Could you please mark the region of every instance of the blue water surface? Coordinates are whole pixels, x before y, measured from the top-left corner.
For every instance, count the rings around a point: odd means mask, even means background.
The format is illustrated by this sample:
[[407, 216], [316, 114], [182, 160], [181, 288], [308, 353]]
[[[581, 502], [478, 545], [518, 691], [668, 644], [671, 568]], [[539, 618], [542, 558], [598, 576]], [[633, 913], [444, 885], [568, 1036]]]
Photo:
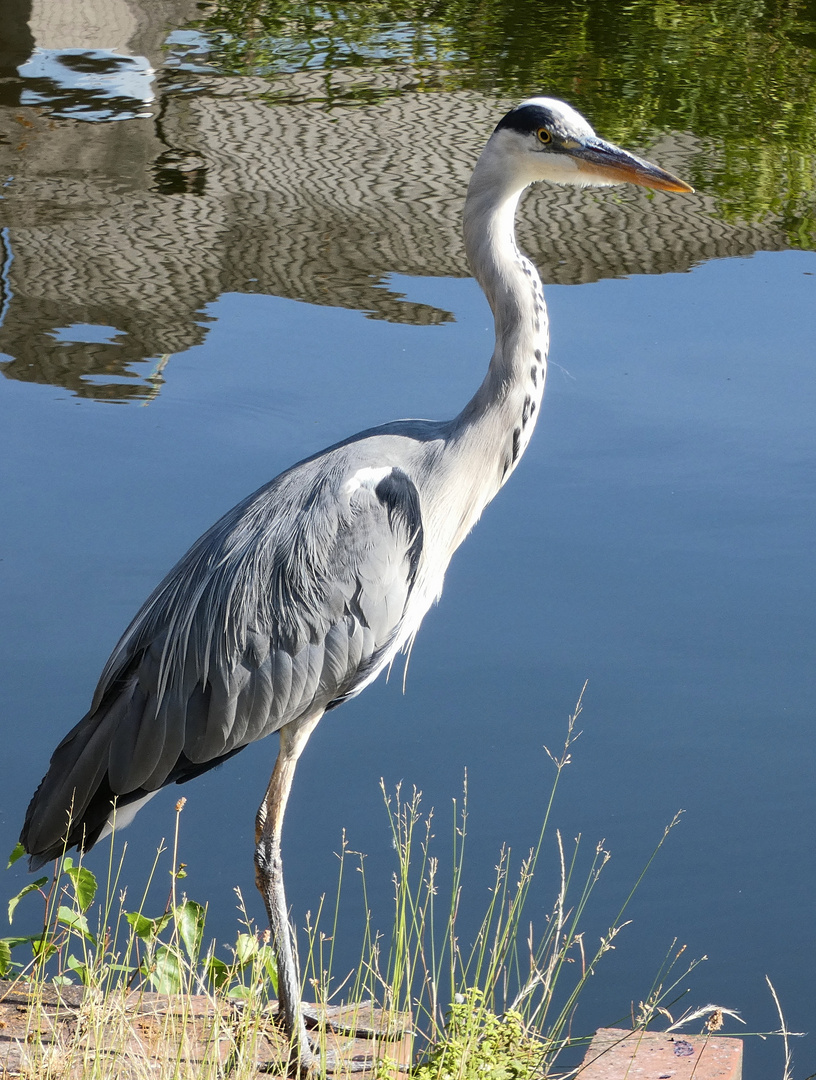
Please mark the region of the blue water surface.
[[[297, 925], [334, 886], [342, 830], [367, 857], [367, 879], [374, 915], [387, 929], [393, 853], [378, 783], [421, 788], [445, 854], [451, 804], [469, 775], [471, 886], [462, 911], [464, 929], [475, 926], [502, 843], [521, 855], [536, 839], [554, 771], [542, 745], [558, 748], [585, 680], [584, 711], [552, 819], [568, 843], [580, 833], [584, 862], [601, 839], [613, 854], [587, 916], [587, 949], [606, 931], [675, 811], [686, 811], [639, 888], [626, 916], [632, 919], [589, 987], [577, 1016], [583, 1031], [629, 1016], [675, 939], [691, 957], [710, 957], [689, 979], [688, 1005], [720, 1004], [741, 1010], [748, 1032], [779, 1027], [764, 976], [772, 978], [793, 1031], [814, 1027], [813, 703], [816, 396], [812, 323], [816, 297], [816, 254], [788, 251], [709, 263], [687, 273], [547, 289], [553, 332], [550, 372], [539, 426], [524, 461], [453, 560], [440, 605], [429, 613], [413, 651], [404, 694], [401, 669], [322, 721], [299, 765], [284, 831], [288, 894]], [[85, 710], [107, 654], [143, 599], [192, 541], [232, 504], [292, 462], [352, 432], [400, 416], [446, 417], [458, 411], [482, 377], [492, 346], [491, 313], [473, 280], [391, 277], [387, 287], [455, 314], [455, 322], [427, 328], [375, 321], [357, 312], [259, 295], [224, 294], [203, 312], [204, 344], [168, 358], [161, 394], [151, 401], [104, 406], [52, 386], [0, 381], [0, 606], [3, 628], [4, 777], [0, 799], [0, 851], [10, 850], [51, 749]], [[253, 885], [253, 820], [277, 751], [272, 738], [184, 788], [161, 792], [125, 835], [130, 847], [124, 879], [136, 893], [161, 836], [170, 836], [178, 794], [188, 799], [180, 822], [188, 895], [210, 905], [208, 930], [222, 942], [236, 936], [235, 885], [259, 921], [263, 910]], [[748, 1041], [745, 1080], [781, 1076], [780, 1041]], [[529, 915], [542, 925], [558, 884], [553, 840], [546, 847]], [[793, 1046], [799, 1077], [813, 1069], [813, 1037]], [[339, 943], [338, 969], [357, 962], [351, 933]], [[6, 877], [9, 896], [28, 879], [20, 863]], [[165, 869], [154, 894], [160, 910], [169, 882]], [[87, 865], [102, 872], [105, 850], [92, 852]]]

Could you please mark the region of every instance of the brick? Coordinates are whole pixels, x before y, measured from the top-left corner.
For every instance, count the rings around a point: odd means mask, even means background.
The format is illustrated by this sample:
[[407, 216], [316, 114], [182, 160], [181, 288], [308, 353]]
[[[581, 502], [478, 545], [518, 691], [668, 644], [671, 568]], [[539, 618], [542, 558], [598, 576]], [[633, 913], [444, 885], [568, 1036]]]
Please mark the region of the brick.
[[[141, 991], [111, 996], [103, 1003], [97, 993], [94, 1008], [87, 1009], [89, 994], [82, 988], [0, 981], [0, 1077], [58, 1075], [65, 1080], [83, 1080], [96, 1066], [111, 1080], [142, 1080], [165, 1073], [169, 1062], [179, 1080], [194, 1080], [217, 1064], [224, 1066], [235, 1052], [253, 1063], [259, 1077], [283, 1079], [289, 1044], [270, 1012], [256, 1014], [246, 1025], [232, 1005], [199, 995], [173, 996]], [[396, 1077], [407, 1070], [411, 1063], [412, 1041], [410, 1016], [387, 1013], [367, 1001], [353, 1006], [303, 1006], [320, 1044], [333, 1052], [340, 1066], [333, 1073], [334, 1080], [367, 1080], [386, 1074]], [[365, 1072], [356, 1071], [364, 1061], [372, 1066]]]
[[598, 1030], [591, 1043], [577, 1076], [582, 1080], [693, 1080], [742, 1080], [742, 1039], [728, 1037], [696, 1036], [607, 1028]]

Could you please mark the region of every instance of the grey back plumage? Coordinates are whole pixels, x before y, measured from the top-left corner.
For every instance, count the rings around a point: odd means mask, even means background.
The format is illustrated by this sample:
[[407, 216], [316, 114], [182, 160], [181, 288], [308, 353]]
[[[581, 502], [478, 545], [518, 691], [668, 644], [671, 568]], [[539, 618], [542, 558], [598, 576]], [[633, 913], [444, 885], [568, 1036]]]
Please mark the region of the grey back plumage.
[[88, 713], [56, 749], [48, 772], [28, 809], [22, 842], [40, 864], [61, 851], [70, 814], [72, 824], [67, 842], [91, 847], [108, 820], [112, 796], [123, 805], [174, 781], [180, 783], [215, 765], [251, 743], [308, 714], [324, 711], [359, 692], [404, 643], [400, 633], [420, 566], [424, 540], [420, 494], [404, 469], [380, 463], [395, 460], [402, 438], [372, 432], [294, 466], [236, 506], [199, 539], [150, 596], [114, 650], [102, 674]]

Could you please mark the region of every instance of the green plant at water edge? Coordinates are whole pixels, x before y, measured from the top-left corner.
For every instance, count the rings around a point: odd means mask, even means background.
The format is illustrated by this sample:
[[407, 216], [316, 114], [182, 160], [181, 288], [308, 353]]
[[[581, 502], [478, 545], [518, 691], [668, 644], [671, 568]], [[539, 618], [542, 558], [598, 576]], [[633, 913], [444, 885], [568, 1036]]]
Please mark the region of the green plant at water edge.
[[[509, 848], [501, 851], [484, 916], [467, 946], [459, 926], [466, 890], [464, 879], [468, 794], [453, 810], [451, 880], [443, 886], [438, 858], [432, 851], [432, 814], [422, 818], [418, 791], [409, 798], [383, 793], [396, 851], [393, 922], [388, 936], [375, 929], [368, 904], [364, 859], [342, 845], [334, 913], [307, 917], [307, 948], [304, 964], [305, 996], [325, 1005], [342, 995], [353, 1011], [374, 999], [390, 1014], [410, 1014], [415, 1041], [416, 1080], [519, 1080], [550, 1075], [562, 1052], [586, 1042], [570, 1031], [579, 995], [624, 926], [624, 913], [640, 879], [593, 949], [586, 944], [584, 925], [588, 903], [609, 856], [601, 844], [591, 852], [583, 869], [579, 838], [568, 853], [558, 832], [548, 840], [549, 823], [561, 774], [570, 761], [581, 704], [579, 699], [560, 754], [550, 754], [555, 771], [538, 840], [514, 871]], [[158, 914], [147, 903], [165, 847], [161, 846], [139, 904], [131, 910], [119, 885], [124, 854], [115, 862], [111, 844], [104, 890], [83, 863], [63, 856], [52, 879], [39, 877], [9, 902], [9, 921], [15, 919], [20, 903], [38, 895], [44, 906], [41, 932], [0, 940], [0, 977], [13, 978], [34, 988], [28, 1041], [36, 1044], [45, 1025], [35, 1002], [47, 984], [80, 983], [86, 990], [75, 1042], [61, 1051], [74, 1068], [89, 1063], [87, 1075], [103, 1080], [116, 1074], [101, 1067], [91, 1047], [106, 1044], [113, 1060], [128, 1045], [129, 1003], [145, 990], [174, 995], [181, 1004], [168, 1018], [164, 1038], [179, 1049], [161, 1076], [215, 1080], [227, 1070], [238, 1079], [255, 1075], [254, 1048], [261, 1032], [270, 1030], [269, 1004], [275, 992], [276, 972], [268, 931], [256, 932], [239, 895], [241, 929], [227, 959], [217, 955], [215, 943], [204, 949], [206, 909], [178, 891], [186, 873], [178, 858], [179, 822], [184, 800], [177, 803], [167, 900]], [[359, 963], [340, 980], [334, 973], [341, 901], [346, 904], [345, 864], [358, 858], [364, 913]], [[192, 995], [203, 995], [211, 1002], [208, 1046], [230, 1045], [226, 1066], [216, 1053], [181, 1070], [185, 1031], [171, 1016], [190, 1016]], [[536, 934], [524, 914], [536, 868], [543, 855], [553, 853], [561, 881], [542, 933]], [[677, 979], [667, 977], [671, 964], [660, 972], [641, 1010], [640, 1027], [672, 1007]], [[677, 816], [663, 832], [644, 872], [677, 820]]]
[[518, 1080], [542, 1073], [542, 1042], [530, 1035], [522, 1015], [512, 1010], [498, 1016], [486, 1007], [483, 994], [478, 988], [472, 988], [464, 994], [458, 994], [447, 1015], [445, 1041], [436, 1045], [413, 1073], [417, 1080]]
[[[163, 908], [156, 914], [148, 905], [148, 894], [155, 883], [161, 857], [168, 852], [162, 843], [136, 910], [129, 909], [125, 890], [119, 889], [124, 851], [115, 863], [112, 842], [103, 890], [90, 870], [66, 856], [56, 862], [53, 878], [40, 877], [9, 901], [9, 922], [15, 918], [19, 904], [38, 895], [43, 905], [42, 929], [38, 933], [0, 939], [0, 973], [27, 1002], [24, 1037], [18, 1040], [22, 1072], [42, 1080], [61, 1080], [68, 1075], [97, 1080], [113, 1080], [121, 1075], [122, 1061], [128, 1059], [131, 1075], [177, 1080], [222, 1080], [226, 1065], [235, 1080], [255, 1077], [255, 1046], [269, 1023], [268, 1006], [276, 987], [276, 967], [267, 932], [256, 932], [239, 896], [241, 930], [226, 960], [216, 955], [215, 944], [203, 949], [206, 909], [178, 891], [186, 871], [178, 859], [179, 821], [184, 799], [177, 802], [169, 890]], [[137, 1013], [148, 990], [171, 996], [174, 1004], [150, 1020], [150, 1044], [159, 1062], [146, 1061]], [[192, 1060], [189, 1050], [195, 996], [207, 1002], [202, 1059]], [[67, 1003], [58, 994], [70, 983], [80, 984], [81, 994]], [[12, 854], [10, 865], [24, 854], [19, 847]], [[68, 1011], [73, 1022], [57, 1023]], [[11, 991], [5, 985], [0, 1000]]]
[[[216, 957], [214, 945], [202, 954], [207, 909], [178, 892], [178, 884], [185, 876], [184, 864], [178, 861], [179, 821], [186, 799], [177, 802], [169, 892], [164, 909], [156, 916], [147, 915], [147, 898], [166, 847], [160, 845], [138, 908], [126, 911], [126, 893], [118, 888], [126, 848], [115, 865], [111, 844], [105, 895], [98, 906], [94, 929], [88, 918], [99, 888], [96, 875], [67, 855], [56, 862], [53, 877], [41, 877], [26, 885], [7, 905], [10, 926], [19, 904], [26, 896], [39, 895], [43, 903], [43, 928], [39, 933], [0, 939], [0, 978], [47, 979], [58, 986], [78, 983], [105, 993], [120, 989], [142, 988], [165, 994], [218, 990], [230, 999], [245, 1001], [255, 996], [267, 1003], [269, 988], [276, 993], [277, 975], [274, 956], [266, 934], [255, 933], [238, 891], [244, 931], [238, 935], [229, 960]], [[9, 867], [26, 854], [19, 844], [9, 857]], [[31, 950], [30, 960], [18, 958], [26, 947]]]
[[[554, 843], [559, 889], [541, 934], [526, 925], [525, 908], [549, 832], [552, 810], [561, 775], [570, 762], [582, 700], [578, 699], [560, 754], [547, 753], [556, 768], [539, 837], [516, 869], [509, 849], [502, 848], [483, 918], [471, 942], [465, 947], [459, 925], [463, 905], [467, 819], [467, 784], [461, 806], [454, 802], [451, 880], [443, 882], [439, 862], [433, 851], [433, 813], [423, 818], [419, 791], [404, 799], [399, 788], [393, 796], [383, 790], [397, 863], [393, 878], [394, 914], [390, 936], [375, 933], [367, 903], [364, 859], [358, 865], [364, 903], [364, 948], [348, 991], [351, 999], [376, 998], [390, 1011], [413, 1017], [421, 1078], [485, 1076], [501, 1079], [549, 1074], [562, 1052], [587, 1040], [572, 1037], [571, 1024], [581, 992], [626, 923], [623, 916], [643, 875], [679, 818], [678, 814], [663, 833], [634, 887], [594, 949], [587, 947], [582, 926], [592, 894], [610, 855], [599, 843], [583, 867], [580, 836], [568, 853], [557, 830]], [[336, 908], [330, 932], [320, 931], [321, 910], [309, 927], [307, 980], [319, 1000], [328, 1002], [334, 992], [331, 967], [337, 924]], [[346, 860], [355, 855], [344, 846], [341, 852], [341, 879]], [[656, 1007], [665, 997], [659, 992], [653, 996]]]

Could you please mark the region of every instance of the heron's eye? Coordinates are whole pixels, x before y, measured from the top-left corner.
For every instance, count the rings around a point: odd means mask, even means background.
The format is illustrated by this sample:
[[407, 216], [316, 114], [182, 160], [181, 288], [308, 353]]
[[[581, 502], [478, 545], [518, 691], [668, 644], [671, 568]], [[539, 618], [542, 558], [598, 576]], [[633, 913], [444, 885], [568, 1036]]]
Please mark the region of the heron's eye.
[[549, 144], [552, 140], [552, 133], [547, 129], [543, 127], [537, 130], [537, 139], [543, 144]]

